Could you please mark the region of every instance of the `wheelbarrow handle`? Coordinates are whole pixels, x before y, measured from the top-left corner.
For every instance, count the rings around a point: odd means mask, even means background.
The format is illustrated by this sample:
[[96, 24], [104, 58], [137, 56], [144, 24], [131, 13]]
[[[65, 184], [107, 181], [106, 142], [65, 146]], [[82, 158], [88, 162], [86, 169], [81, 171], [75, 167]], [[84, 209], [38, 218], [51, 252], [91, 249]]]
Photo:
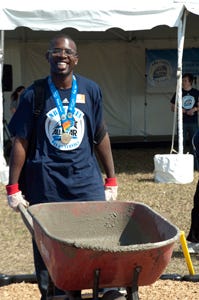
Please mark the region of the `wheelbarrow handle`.
[[25, 207], [21, 202], [18, 206], [19, 207], [17, 207], [21, 214], [23, 220], [25, 224], [32, 236], [33, 238], [34, 236], [34, 232], [33, 223], [31, 215], [30, 215]]

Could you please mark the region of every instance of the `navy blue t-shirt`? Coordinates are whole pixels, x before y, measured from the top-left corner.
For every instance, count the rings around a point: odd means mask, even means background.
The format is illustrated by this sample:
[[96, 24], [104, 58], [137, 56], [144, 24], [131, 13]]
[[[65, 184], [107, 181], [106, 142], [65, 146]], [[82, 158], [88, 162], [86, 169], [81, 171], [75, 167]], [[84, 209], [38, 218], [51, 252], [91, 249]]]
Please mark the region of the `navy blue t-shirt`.
[[[76, 74], [78, 88], [74, 115], [74, 126], [70, 128], [71, 139], [68, 144], [62, 143], [61, 138], [62, 130], [59, 113], [48, 85], [45, 94], [45, 102], [44, 107], [35, 123], [33, 118], [34, 104], [34, 86], [32, 85], [26, 89], [21, 98], [17, 111], [13, 116], [9, 124], [9, 129], [12, 135], [27, 139], [31, 142], [31, 137], [34, 125], [36, 132], [36, 144], [34, 156], [27, 159], [25, 167], [27, 193], [25, 198], [32, 204], [50, 202], [73, 201], [82, 201], [103, 200], [105, 199], [103, 182], [100, 169], [97, 162], [94, 152], [93, 144], [98, 130], [103, 125], [102, 98], [101, 91], [98, 85], [91, 80]], [[59, 91], [65, 111], [67, 112], [68, 104], [70, 99], [71, 89], [59, 90]]]
[[[191, 90], [187, 91], [183, 89], [182, 90], [182, 108], [186, 110], [189, 110], [193, 108], [194, 107], [198, 107], [199, 90], [192, 88]], [[183, 122], [186, 123], [193, 123], [197, 124], [198, 122], [198, 113], [196, 112], [194, 112], [193, 116], [187, 115], [188, 114], [183, 114]], [[175, 101], [176, 93], [175, 93], [172, 98], [170, 102], [174, 104], [175, 104]]]

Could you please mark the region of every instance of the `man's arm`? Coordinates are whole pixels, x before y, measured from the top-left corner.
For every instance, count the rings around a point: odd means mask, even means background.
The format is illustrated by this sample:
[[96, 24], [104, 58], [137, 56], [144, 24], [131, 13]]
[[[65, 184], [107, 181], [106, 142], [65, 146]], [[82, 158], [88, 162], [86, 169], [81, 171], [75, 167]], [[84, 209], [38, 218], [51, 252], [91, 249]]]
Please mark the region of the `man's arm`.
[[197, 101], [198, 99], [197, 104], [197, 111], [199, 111], [199, 95], [198, 97]]
[[106, 174], [107, 178], [111, 178], [115, 177], [115, 171], [113, 159], [111, 147], [110, 140], [108, 133], [106, 133], [104, 137], [100, 143], [96, 145], [95, 146], [96, 151]]
[[173, 103], [171, 103], [171, 111], [174, 112], [175, 110], [175, 104]]
[[26, 157], [26, 155], [28, 147], [28, 141], [24, 139], [18, 138], [20, 137], [15, 137], [13, 143], [10, 160], [9, 177], [9, 182], [6, 186], [8, 205], [16, 211], [18, 211], [18, 206], [21, 202], [26, 208], [28, 206], [28, 202], [26, 201], [22, 195], [22, 193], [19, 189], [19, 183], [18, 185], [20, 174], [21, 173]]
[[96, 151], [99, 159], [103, 167], [107, 177], [105, 179], [105, 186], [104, 184], [105, 191], [105, 198], [107, 201], [116, 200], [117, 198], [117, 192], [118, 188], [117, 184], [117, 180], [115, 176], [115, 171], [112, 153], [110, 141], [107, 131], [100, 143], [96, 145]]
[[[171, 102], [171, 111], [173, 112], [177, 111], [177, 106], [175, 105], [176, 104]], [[186, 113], [186, 111], [183, 107], [182, 109], [182, 113]]]
[[17, 137], [15, 137], [13, 143], [10, 160], [9, 165], [10, 165], [9, 170], [9, 185], [13, 184], [18, 183], [19, 177], [26, 158], [26, 155], [28, 147], [28, 141], [24, 139]]

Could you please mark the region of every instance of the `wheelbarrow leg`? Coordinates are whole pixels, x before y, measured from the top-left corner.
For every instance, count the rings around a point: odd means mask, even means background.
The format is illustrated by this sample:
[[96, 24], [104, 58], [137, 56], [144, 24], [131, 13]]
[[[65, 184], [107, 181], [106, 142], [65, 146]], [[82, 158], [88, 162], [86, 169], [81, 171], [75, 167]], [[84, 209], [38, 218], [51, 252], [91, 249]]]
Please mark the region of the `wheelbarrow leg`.
[[55, 295], [55, 286], [50, 276], [51, 275], [48, 275], [49, 279], [48, 287], [47, 292], [46, 300], [66, 300], [68, 299], [66, 295], [67, 294], [58, 296]]
[[100, 270], [98, 269], [97, 268], [94, 272], [94, 279], [93, 294], [93, 300], [98, 300], [99, 286]]
[[139, 274], [141, 270], [141, 266], [140, 268], [139, 266], [135, 268], [133, 276], [132, 286], [126, 288], [127, 292], [127, 300], [139, 300], [138, 289], [138, 280]]
[[54, 295], [54, 291], [55, 287], [53, 282], [49, 274], [48, 276], [49, 280], [48, 281], [47, 296], [46, 295], [47, 300], [52, 300]]
[[77, 290], [73, 291], [67, 291], [66, 294], [66, 298], [64, 299], [69, 300], [81, 300], [81, 290]]

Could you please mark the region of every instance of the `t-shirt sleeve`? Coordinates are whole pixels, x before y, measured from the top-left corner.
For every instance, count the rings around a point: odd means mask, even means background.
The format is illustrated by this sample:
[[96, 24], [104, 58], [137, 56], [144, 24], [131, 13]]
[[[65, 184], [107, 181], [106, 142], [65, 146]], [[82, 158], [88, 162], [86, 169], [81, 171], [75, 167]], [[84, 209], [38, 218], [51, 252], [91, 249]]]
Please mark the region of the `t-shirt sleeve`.
[[94, 117], [95, 115], [95, 120], [94, 141], [98, 143], [103, 137], [105, 132], [106, 132], [106, 128], [104, 120], [103, 111], [103, 101], [102, 96], [101, 89], [97, 86], [95, 101], [95, 112]]

